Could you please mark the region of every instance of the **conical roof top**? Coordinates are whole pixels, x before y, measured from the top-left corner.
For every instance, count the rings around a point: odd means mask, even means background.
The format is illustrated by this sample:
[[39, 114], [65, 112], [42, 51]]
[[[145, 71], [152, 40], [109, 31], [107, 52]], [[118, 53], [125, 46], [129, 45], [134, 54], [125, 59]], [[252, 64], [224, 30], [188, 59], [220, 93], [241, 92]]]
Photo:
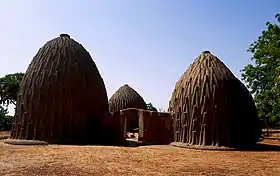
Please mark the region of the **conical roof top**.
[[195, 59], [195, 60], [189, 67], [185, 72], [180, 79], [181, 82], [183, 80], [186, 81], [192, 80], [193, 76], [198, 76], [199, 80], [204, 79], [205, 76], [210, 77], [217, 78], [216, 83], [216, 85], [220, 85], [219, 84], [220, 79], [224, 79], [235, 78], [233, 74], [223, 62], [218, 58], [212, 54], [208, 51], [204, 51], [200, 56]]
[[[170, 101], [169, 110], [175, 115], [172, 117], [180, 120], [174, 122], [175, 131], [183, 133], [185, 131], [185, 135], [176, 133], [174, 133], [174, 140], [192, 145], [213, 145], [236, 146], [243, 146], [249, 144], [255, 143], [258, 135], [258, 119], [254, 102], [251, 95], [244, 85], [238, 80], [222, 61], [208, 51], [205, 51], [199, 56], [195, 60], [189, 67], [177, 82]], [[186, 127], [188, 127], [187, 131], [181, 129]], [[183, 125], [180, 123], [182, 122], [186, 123]], [[184, 136], [184, 138], [179, 137]]]
[[112, 96], [109, 100], [109, 111], [112, 112], [118, 111], [123, 109], [132, 108], [143, 109], [147, 109], [146, 103], [145, 102], [143, 98], [132, 88], [128, 85], [126, 84], [122, 86], [112, 95]]

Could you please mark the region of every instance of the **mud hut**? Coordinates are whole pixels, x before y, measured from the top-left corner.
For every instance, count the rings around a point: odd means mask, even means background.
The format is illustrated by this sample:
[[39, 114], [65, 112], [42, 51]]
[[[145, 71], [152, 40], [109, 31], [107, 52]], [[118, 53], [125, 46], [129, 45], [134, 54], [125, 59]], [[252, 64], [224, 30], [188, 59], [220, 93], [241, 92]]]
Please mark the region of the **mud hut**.
[[169, 105], [169, 110], [172, 114], [173, 122], [173, 135], [174, 145], [202, 148], [239, 148], [251, 146], [257, 143], [260, 133], [259, 124], [255, 105], [251, 95], [247, 89], [233, 74], [222, 61], [208, 51], [205, 51], [191, 64], [176, 84]]
[[[132, 88], [128, 85], [126, 84], [122, 86], [112, 95], [112, 96], [109, 100], [109, 110], [110, 112], [114, 112], [129, 108], [134, 108], [147, 110], [147, 106], [143, 98]], [[132, 131], [133, 129], [138, 127], [138, 118], [134, 118], [132, 117], [128, 119], [132, 119], [128, 122], [127, 130], [129, 131]]]
[[49, 41], [41, 47], [29, 65], [20, 85], [17, 100], [15, 119], [11, 133], [10, 139], [40, 140], [55, 143], [93, 143], [99, 141], [101, 136], [99, 133], [100, 129], [99, 125], [102, 119], [108, 112], [108, 98], [103, 80], [95, 64], [90, 55], [83, 46], [76, 41], [70, 38], [69, 34], [61, 34], [60, 36]]

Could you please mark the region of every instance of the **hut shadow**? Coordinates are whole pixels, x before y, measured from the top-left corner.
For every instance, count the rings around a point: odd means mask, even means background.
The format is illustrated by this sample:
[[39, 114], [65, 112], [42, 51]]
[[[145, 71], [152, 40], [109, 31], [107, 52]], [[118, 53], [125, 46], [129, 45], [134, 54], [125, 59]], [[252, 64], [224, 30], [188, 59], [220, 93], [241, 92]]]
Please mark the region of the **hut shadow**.
[[242, 149], [238, 149], [238, 150], [242, 151], [251, 152], [249, 151], [256, 152], [273, 152], [280, 151], [280, 145], [267, 144], [259, 143], [258, 144], [252, 147], [250, 147]]
[[175, 147], [190, 149], [200, 150], [219, 151], [233, 151], [254, 152], [276, 152], [280, 151], [280, 145], [275, 144], [259, 143], [258, 143], [254, 145], [242, 146], [243, 147], [232, 146], [228, 147], [224, 146], [200, 146], [184, 144], [185, 143], [172, 142], [171, 145]]
[[0, 139], [0, 142], [3, 142], [10, 145], [14, 145], [29, 146], [36, 146], [40, 145], [49, 146], [53, 145], [66, 146], [98, 146], [115, 147], [139, 147], [139, 145], [138, 144], [124, 143], [93, 143], [79, 142], [81, 143], [73, 142], [66, 142], [60, 141], [58, 142], [54, 141], [50, 142], [33, 140], [23, 140], [4, 138], [6, 139]]
[[[250, 152], [248, 151], [257, 152], [273, 152], [280, 151], [280, 143], [276, 142], [276, 144], [271, 143], [264, 141], [268, 139], [261, 137], [257, 143], [256, 145], [250, 146], [246, 148], [242, 149], [241, 150], [241, 151], [245, 151]], [[269, 139], [269, 141], [277, 141], [279, 140]]]
[[262, 141], [264, 140], [260, 140], [257, 144], [253, 145], [244, 146], [241, 148], [238, 147], [234, 148], [233, 146], [233, 150], [236, 151], [254, 152], [275, 152], [280, 151], [280, 143], [278, 144], [274, 144], [263, 142]]
[[280, 146], [279, 145], [265, 144], [261, 144], [257, 145], [259, 146], [258, 150], [263, 151], [280, 151]]
[[99, 141], [91, 142], [85, 141], [79, 142], [75, 141], [77, 142], [61, 141], [62, 140], [58, 141], [52, 141], [47, 143], [50, 145], [55, 145], [72, 146], [96, 146], [117, 147], [138, 147], [139, 145], [138, 143], [134, 142], [125, 141], [121, 142], [117, 141], [118, 142], [107, 141], [103, 141], [97, 142]]

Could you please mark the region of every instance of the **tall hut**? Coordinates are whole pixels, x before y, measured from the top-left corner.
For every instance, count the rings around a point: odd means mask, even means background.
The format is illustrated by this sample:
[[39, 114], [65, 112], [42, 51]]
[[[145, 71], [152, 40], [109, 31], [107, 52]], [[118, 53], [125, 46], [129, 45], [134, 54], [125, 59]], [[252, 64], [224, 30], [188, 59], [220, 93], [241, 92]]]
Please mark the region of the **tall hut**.
[[46, 141], [52, 143], [93, 143], [99, 141], [101, 137], [100, 132], [100, 125], [102, 118], [106, 116], [108, 112], [108, 101], [107, 94], [103, 80], [95, 64], [90, 55], [83, 46], [76, 41], [70, 38], [69, 34], [61, 34], [60, 36], [49, 41], [41, 47], [29, 65], [20, 85], [17, 100], [15, 119], [11, 133], [10, 139], [18, 139]]
[[245, 86], [238, 80], [222, 61], [208, 51], [205, 51], [191, 64], [176, 84], [169, 105], [169, 110], [172, 114], [173, 122], [173, 131], [174, 145], [202, 148], [218, 148], [222, 147], [231, 148], [240, 148], [254, 145], [258, 140], [260, 133], [258, 118], [255, 105], [252, 96]]
[[[128, 85], [126, 84], [122, 86], [112, 95], [112, 96], [109, 100], [109, 110], [110, 112], [114, 112], [129, 108], [134, 108], [147, 110], [147, 106], [143, 98], [132, 88]], [[129, 119], [131, 119], [128, 125], [127, 130], [132, 131], [133, 129], [138, 127], [138, 118], [134, 118], [132, 117]]]

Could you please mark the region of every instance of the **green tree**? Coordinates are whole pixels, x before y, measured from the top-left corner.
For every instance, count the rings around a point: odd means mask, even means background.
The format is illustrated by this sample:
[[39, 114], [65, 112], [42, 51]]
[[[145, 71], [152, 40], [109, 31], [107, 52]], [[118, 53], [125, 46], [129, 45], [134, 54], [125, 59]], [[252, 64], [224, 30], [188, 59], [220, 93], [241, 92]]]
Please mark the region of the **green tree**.
[[16, 104], [17, 95], [20, 83], [24, 75], [24, 73], [16, 73], [12, 74], [8, 74], [3, 77], [0, 78], [0, 106], [1, 104], [3, 105]]
[[254, 97], [258, 112], [260, 118], [268, 122], [270, 126], [280, 125], [280, 77], [279, 79], [280, 73], [280, 25], [279, 27], [280, 19], [280, 12], [275, 16], [276, 20], [276, 23], [266, 22], [266, 28], [258, 38], [258, 40], [252, 43], [249, 48], [248, 51], [254, 55], [251, 58], [255, 65], [249, 64], [242, 70], [242, 79], [249, 85], [247, 85]]
[[157, 112], [157, 109], [153, 106], [151, 102], [147, 104], [147, 108], [148, 110]]
[[0, 107], [0, 132], [1, 130], [6, 131], [11, 130], [13, 121], [13, 116], [8, 115], [8, 110], [1, 106]]

